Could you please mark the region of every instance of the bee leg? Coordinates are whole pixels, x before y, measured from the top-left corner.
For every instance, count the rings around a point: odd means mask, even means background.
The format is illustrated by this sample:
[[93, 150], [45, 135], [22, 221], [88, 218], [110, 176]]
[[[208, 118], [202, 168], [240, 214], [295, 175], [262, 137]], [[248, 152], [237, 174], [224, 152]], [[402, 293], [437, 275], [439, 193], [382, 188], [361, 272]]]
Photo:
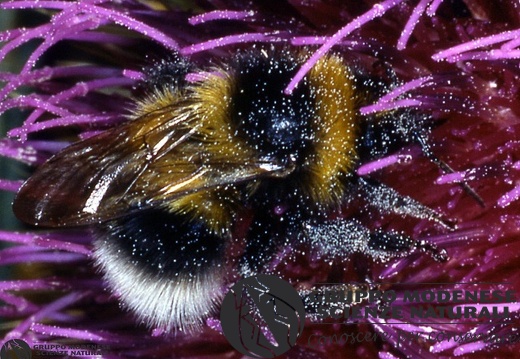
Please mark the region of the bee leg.
[[[424, 134], [416, 133], [415, 136], [416, 141], [418, 142], [424, 155], [431, 161], [435, 164], [443, 171], [446, 173], [454, 173], [455, 171], [445, 162], [440, 159], [434, 154], [429, 145]], [[473, 188], [469, 186], [466, 182], [459, 183], [459, 184], [465, 192], [477, 202], [481, 207], [485, 208], [485, 204], [483, 200]]]
[[407, 196], [402, 195], [393, 189], [381, 183], [367, 180], [363, 178], [359, 178], [360, 193], [366, 200], [369, 203], [383, 213], [390, 213], [402, 215], [420, 219], [425, 219], [436, 222], [451, 230], [455, 228], [454, 222], [446, 218], [436, 211]]
[[354, 283], [317, 285], [310, 288], [300, 289], [298, 292], [303, 301], [305, 308], [306, 317], [315, 322], [322, 322], [323, 319], [330, 318], [330, 314], [335, 313], [341, 313], [347, 309], [363, 302], [368, 302], [368, 292], [379, 290], [378, 286], [367, 281], [366, 283]]
[[447, 260], [447, 252], [443, 249], [438, 249], [434, 244], [421, 240], [417, 241], [404, 234], [396, 232], [386, 232], [379, 229], [371, 231], [355, 220], [338, 219], [316, 224], [313, 224], [308, 222], [304, 224], [303, 234], [309, 242], [312, 248], [317, 249], [320, 254], [327, 257], [338, 258], [343, 258], [354, 253], [361, 253], [369, 256], [378, 261], [385, 262], [393, 258], [404, 257], [417, 250], [428, 253], [437, 261], [443, 261]]

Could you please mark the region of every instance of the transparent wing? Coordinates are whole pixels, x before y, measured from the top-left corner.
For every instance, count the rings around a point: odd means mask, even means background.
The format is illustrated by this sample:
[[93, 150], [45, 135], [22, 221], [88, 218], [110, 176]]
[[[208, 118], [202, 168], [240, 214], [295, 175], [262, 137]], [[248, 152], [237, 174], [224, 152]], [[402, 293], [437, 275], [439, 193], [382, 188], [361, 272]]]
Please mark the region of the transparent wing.
[[156, 110], [124, 125], [91, 138], [73, 144], [54, 156], [37, 170], [21, 188], [14, 202], [13, 209], [18, 218], [33, 225], [52, 226], [65, 226], [84, 225], [101, 222], [127, 214], [131, 211], [165, 204], [189, 193], [253, 179], [262, 176], [280, 176], [285, 170], [280, 166], [259, 160], [252, 149], [243, 142], [233, 136], [231, 130], [225, 126], [216, 126], [213, 120], [200, 117], [193, 107], [177, 105]]

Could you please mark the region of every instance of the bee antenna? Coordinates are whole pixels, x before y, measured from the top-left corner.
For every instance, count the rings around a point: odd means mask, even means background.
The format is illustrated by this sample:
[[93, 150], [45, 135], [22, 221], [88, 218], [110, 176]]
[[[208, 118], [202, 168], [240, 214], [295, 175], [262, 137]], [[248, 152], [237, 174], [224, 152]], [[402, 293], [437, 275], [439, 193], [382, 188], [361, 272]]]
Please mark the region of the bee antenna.
[[[415, 136], [417, 141], [421, 147], [422, 153], [442, 170], [446, 173], [453, 173], [455, 172], [448, 164], [437, 157], [433, 152], [430, 147], [424, 134], [416, 133]], [[485, 202], [475, 190], [465, 182], [459, 183], [459, 184], [468, 195], [472, 198], [483, 208], [485, 208]]]

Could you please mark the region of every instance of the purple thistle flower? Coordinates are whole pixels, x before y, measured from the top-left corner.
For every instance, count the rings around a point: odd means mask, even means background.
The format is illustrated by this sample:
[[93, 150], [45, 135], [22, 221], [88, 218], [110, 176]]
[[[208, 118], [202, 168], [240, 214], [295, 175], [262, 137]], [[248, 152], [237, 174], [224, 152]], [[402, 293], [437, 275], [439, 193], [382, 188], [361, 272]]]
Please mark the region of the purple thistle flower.
[[[69, 143], [71, 136], [88, 137], [124, 122], [133, 102], [130, 93], [139, 93], [139, 81], [146, 77], [141, 67], [174, 51], [204, 63], [219, 61], [233, 51], [261, 43], [273, 43], [300, 48], [311, 47], [312, 55], [285, 89], [290, 94], [317, 60], [330, 51], [388, 62], [402, 82], [376, 102], [361, 109], [363, 115], [401, 108], [417, 108], [442, 122], [431, 135], [435, 153], [455, 168], [455, 173], [443, 173], [412, 145], [377, 161], [363, 164], [356, 173], [383, 179], [384, 183], [457, 220], [457, 230], [445, 231], [425, 221], [415, 222], [366, 212], [365, 218], [371, 226], [413, 233], [414, 238], [425, 239], [448, 251], [450, 259], [441, 264], [420, 253], [386, 263], [373, 263], [357, 255], [339, 266], [305, 253], [308, 248], [285, 251], [270, 266], [301, 288], [324, 282], [374, 282], [397, 292], [399, 304], [405, 290], [426, 289], [424, 283], [433, 283], [430, 288], [448, 290], [519, 290], [520, 237], [520, 80], [520, 5], [512, 0], [499, 3], [482, 0], [461, 2], [441, 0], [362, 2], [325, 1], [252, 1], [243, 4], [226, 0], [186, 1], [187, 11], [167, 1], [136, 1], [81, 0], [77, 1], [12, 1], [0, 3], [1, 10], [40, 11], [49, 18], [33, 28], [14, 28], [0, 33], [0, 62], [20, 48], [34, 44], [18, 72], [0, 72], [0, 114], [15, 109], [24, 110], [25, 121], [0, 140], [0, 155], [36, 167]], [[131, 314], [120, 310], [117, 302], [91, 264], [91, 236], [88, 229], [45, 231], [28, 229], [23, 232], [0, 231], [0, 240], [12, 245], [0, 250], [0, 266], [13, 269], [12, 279], [0, 281], [0, 312], [4, 341], [20, 337], [32, 345], [36, 343], [85, 342], [110, 346], [104, 358], [222, 357], [240, 357], [222, 335], [218, 318], [210, 318], [202, 334], [165, 336], [159, 328], [152, 332], [137, 324]], [[326, 325], [308, 323], [299, 345], [286, 356], [325, 358], [356, 356], [364, 358], [513, 356], [519, 345], [499, 341], [520, 324], [519, 303], [501, 303], [509, 308], [512, 316], [504, 322], [474, 321], [453, 324], [438, 320], [424, 325], [395, 320], [376, 319], [349, 325]], [[314, 334], [329, 336], [341, 332], [383, 334], [390, 339], [342, 344], [332, 342], [312, 348], [306, 342]], [[483, 209], [456, 184], [467, 183], [485, 200]], [[0, 179], [0, 189], [15, 193], [21, 184], [20, 180]], [[448, 333], [458, 340], [431, 341], [432, 334]], [[460, 338], [470, 332], [484, 339], [466, 342]], [[187, 81], [198, 81], [205, 73], [189, 73]], [[404, 314], [413, 310], [403, 302]], [[490, 283], [484, 288], [471, 283]], [[74, 46], [76, 52], [65, 54]]]

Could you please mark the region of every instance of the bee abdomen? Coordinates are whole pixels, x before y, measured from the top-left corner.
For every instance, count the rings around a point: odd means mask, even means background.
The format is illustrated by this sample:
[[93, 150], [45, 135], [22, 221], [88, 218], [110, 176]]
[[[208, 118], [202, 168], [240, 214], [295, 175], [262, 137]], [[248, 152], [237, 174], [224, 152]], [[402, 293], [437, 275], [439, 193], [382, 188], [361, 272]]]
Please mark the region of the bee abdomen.
[[205, 319], [214, 312], [215, 302], [220, 297], [221, 283], [223, 277], [220, 262], [222, 256], [223, 240], [211, 232], [204, 224], [164, 210], [152, 209], [111, 221], [102, 226], [96, 241], [95, 255], [97, 264], [102, 270], [111, 287], [116, 290], [124, 305], [136, 314], [138, 318], [150, 327], [158, 327], [166, 331], [179, 330], [193, 331], [202, 326]]

